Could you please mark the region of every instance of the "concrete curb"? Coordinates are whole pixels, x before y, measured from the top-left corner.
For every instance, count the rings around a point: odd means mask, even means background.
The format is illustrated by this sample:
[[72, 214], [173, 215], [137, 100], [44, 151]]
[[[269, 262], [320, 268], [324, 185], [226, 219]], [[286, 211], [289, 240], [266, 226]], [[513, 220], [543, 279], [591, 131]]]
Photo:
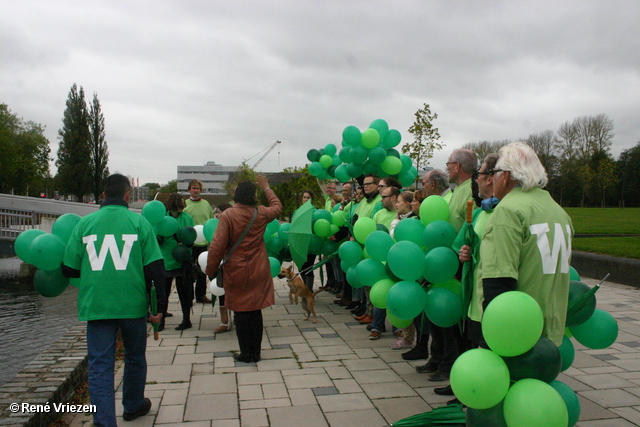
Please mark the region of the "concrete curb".
[[571, 264], [578, 272], [582, 276], [600, 280], [604, 278], [608, 272], [610, 276], [607, 280], [613, 282], [636, 287], [640, 287], [640, 260], [630, 259], [576, 251], [572, 251], [572, 260]]

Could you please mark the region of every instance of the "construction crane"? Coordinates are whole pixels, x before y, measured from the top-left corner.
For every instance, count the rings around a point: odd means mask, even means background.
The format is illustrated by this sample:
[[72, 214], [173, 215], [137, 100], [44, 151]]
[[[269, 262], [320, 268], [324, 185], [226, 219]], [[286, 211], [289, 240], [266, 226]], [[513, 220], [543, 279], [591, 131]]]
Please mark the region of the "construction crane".
[[267, 149], [267, 150], [262, 156], [252, 167], [252, 169], [255, 169], [277, 145], [281, 143], [282, 142], [278, 140]]

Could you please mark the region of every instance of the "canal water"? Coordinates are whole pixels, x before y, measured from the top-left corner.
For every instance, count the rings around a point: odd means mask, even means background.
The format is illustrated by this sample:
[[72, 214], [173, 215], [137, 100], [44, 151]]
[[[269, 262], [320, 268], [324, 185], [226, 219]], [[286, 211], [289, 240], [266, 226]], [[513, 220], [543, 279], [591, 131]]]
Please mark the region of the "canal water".
[[71, 327], [78, 324], [76, 304], [77, 298], [77, 291], [75, 287], [69, 286], [62, 295], [54, 298], [46, 298], [41, 296], [34, 290], [32, 285], [18, 283], [18, 273], [21, 261], [16, 258], [0, 258], [0, 385], [4, 384], [11, 379], [39, 354], [45, 350], [54, 342], [64, 335]]

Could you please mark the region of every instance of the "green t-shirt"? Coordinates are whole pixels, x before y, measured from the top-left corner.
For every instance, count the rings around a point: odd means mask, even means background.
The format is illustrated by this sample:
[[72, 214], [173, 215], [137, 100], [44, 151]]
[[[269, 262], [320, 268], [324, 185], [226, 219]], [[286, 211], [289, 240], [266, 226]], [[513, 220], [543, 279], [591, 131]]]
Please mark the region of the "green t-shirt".
[[480, 250], [480, 260], [481, 278], [513, 278], [517, 280], [517, 290], [527, 293], [538, 302], [544, 314], [545, 324], [544, 334], [557, 345], [561, 345], [564, 332], [569, 288], [569, 272], [571, 257], [571, 242], [573, 234], [572, 222], [569, 216], [551, 197], [547, 191], [537, 188], [524, 192], [521, 187], [516, 187], [503, 198], [495, 209], [486, 225]]
[[[214, 216], [212, 208], [208, 201], [204, 199], [198, 201], [194, 201], [190, 199], [186, 199], [186, 208], [183, 210], [192, 217], [195, 225], [204, 225], [209, 219], [214, 218]], [[196, 244], [193, 246], [207, 246], [207, 242]]]
[[393, 220], [397, 218], [397, 211], [389, 211], [386, 209], [382, 209], [376, 213], [373, 217], [374, 223], [384, 225], [389, 231], [391, 228], [391, 224]]
[[467, 201], [472, 200], [471, 178], [456, 187], [451, 196], [449, 203], [449, 223], [453, 225], [457, 233], [461, 228], [466, 219], [466, 215]]
[[373, 211], [376, 204], [381, 201], [381, 197], [378, 193], [378, 195], [369, 201], [365, 197], [358, 203], [355, 211], [355, 215], [358, 215], [358, 218], [366, 217], [373, 218]]
[[[162, 237], [160, 247], [164, 262], [165, 270], [173, 270], [182, 268], [183, 263], [176, 261], [172, 254], [173, 248], [178, 245], [175, 235], [172, 236]], [[194, 227], [194, 221], [190, 215], [183, 211], [176, 219], [179, 225], [179, 229], [180, 229], [186, 226]], [[167, 213], [167, 217], [171, 214]]]
[[142, 215], [129, 211], [125, 205], [106, 205], [96, 212], [83, 217], [73, 231], [66, 248], [64, 259], [64, 265], [80, 271], [78, 303], [78, 317], [80, 321], [111, 319], [139, 318], [145, 316], [149, 309], [144, 274], [144, 267], [154, 261], [163, 259], [151, 225]]

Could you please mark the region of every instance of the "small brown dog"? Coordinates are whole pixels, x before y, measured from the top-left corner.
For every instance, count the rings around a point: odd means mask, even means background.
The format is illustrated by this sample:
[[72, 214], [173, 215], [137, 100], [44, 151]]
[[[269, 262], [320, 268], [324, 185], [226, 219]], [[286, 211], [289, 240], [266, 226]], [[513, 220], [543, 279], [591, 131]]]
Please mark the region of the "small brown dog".
[[304, 320], [309, 320], [310, 315], [313, 314], [313, 319], [312, 323], [317, 323], [317, 317], [314, 308], [314, 299], [316, 294], [322, 291], [322, 289], [312, 293], [307, 287], [300, 276], [293, 271], [293, 265], [287, 267], [282, 266], [281, 271], [278, 275], [279, 278], [285, 278], [290, 289], [289, 294], [289, 299], [291, 304], [298, 304], [300, 298], [302, 298], [302, 306], [306, 313], [306, 316]]

